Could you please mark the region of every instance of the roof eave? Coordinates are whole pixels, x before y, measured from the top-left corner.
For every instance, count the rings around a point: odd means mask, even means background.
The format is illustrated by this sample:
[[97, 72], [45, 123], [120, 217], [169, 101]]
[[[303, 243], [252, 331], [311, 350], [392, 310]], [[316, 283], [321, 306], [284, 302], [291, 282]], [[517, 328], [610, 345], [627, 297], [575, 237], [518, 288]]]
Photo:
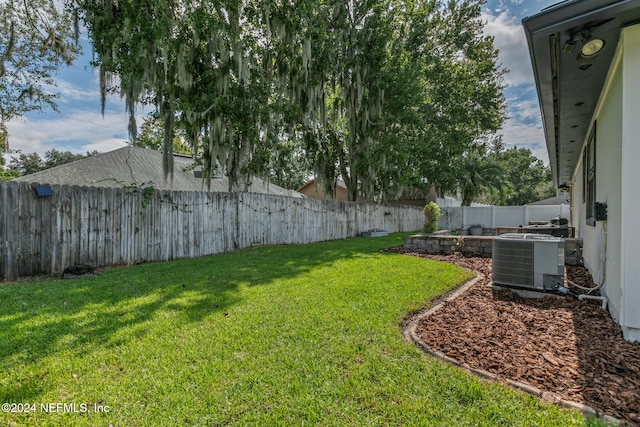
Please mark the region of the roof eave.
[[533, 53], [535, 52], [532, 34], [532, 30], [528, 27], [527, 23], [530, 18], [524, 18], [523, 23], [532, 65], [538, 100], [538, 104], [540, 109], [543, 128], [549, 161], [552, 171], [553, 178], [555, 187], [559, 186], [558, 178], [557, 155], [557, 141], [555, 137], [555, 125], [547, 123], [550, 118], [553, 124], [553, 113], [549, 116], [549, 112], [545, 112], [545, 104], [543, 101], [545, 95], [541, 84], [542, 78], [539, 73], [540, 66], [538, 61], [543, 58], [539, 58]]
[[[554, 5], [533, 16], [525, 18], [522, 22], [525, 30], [541, 112], [547, 149], [555, 186], [562, 187], [570, 184], [580, 157], [581, 149], [588, 132], [618, 41], [621, 27], [633, 20], [640, 18], [640, 3], [636, 0], [571, 0]], [[590, 65], [585, 69], [577, 52], [563, 50], [568, 40], [584, 30], [591, 36], [605, 39], [605, 49], [596, 57], [589, 59]]]

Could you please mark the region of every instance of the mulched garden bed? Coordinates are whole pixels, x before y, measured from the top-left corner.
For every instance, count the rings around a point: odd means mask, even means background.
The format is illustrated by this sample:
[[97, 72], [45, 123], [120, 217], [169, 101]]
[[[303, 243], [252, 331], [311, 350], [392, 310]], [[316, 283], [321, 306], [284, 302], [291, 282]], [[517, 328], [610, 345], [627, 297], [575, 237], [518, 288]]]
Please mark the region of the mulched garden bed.
[[[492, 290], [488, 285], [491, 280], [491, 259], [470, 257], [465, 257], [460, 254], [438, 256], [404, 252], [404, 248], [396, 248], [392, 251], [452, 263], [483, 274], [484, 278], [454, 300], [446, 302], [434, 314], [420, 319], [416, 327], [417, 336], [429, 347], [473, 369], [486, 371], [498, 377], [534, 387], [544, 392], [549, 392], [561, 399], [586, 405], [630, 425], [640, 425], [640, 344], [625, 342], [620, 328], [603, 309], [599, 301], [580, 301], [570, 295], [563, 298], [547, 297], [539, 299], [523, 298], [508, 290]], [[567, 266], [565, 271], [568, 279], [578, 284], [592, 286], [591, 276], [585, 268], [580, 266]]]

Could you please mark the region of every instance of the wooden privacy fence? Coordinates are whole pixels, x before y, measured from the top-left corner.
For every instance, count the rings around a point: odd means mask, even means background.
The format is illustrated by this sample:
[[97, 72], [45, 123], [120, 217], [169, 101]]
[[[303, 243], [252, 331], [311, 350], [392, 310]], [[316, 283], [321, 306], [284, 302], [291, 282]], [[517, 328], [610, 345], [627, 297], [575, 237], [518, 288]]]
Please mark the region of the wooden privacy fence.
[[392, 232], [417, 231], [424, 225], [424, 217], [420, 207], [397, 206], [288, 197], [251, 193], [179, 192], [105, 187], [51, 186], [51, 196], [37, 196], [34, 184], [19, 182], [0, 182], [0, 280], [9, 280], [36, 274], [61, 274], [65, 268], [74, 265], [109, 266], [195, 257], [226, 252], [256, 245], [281, 244], [300, 244], [352, 237], [370, 229], [382, 229]]

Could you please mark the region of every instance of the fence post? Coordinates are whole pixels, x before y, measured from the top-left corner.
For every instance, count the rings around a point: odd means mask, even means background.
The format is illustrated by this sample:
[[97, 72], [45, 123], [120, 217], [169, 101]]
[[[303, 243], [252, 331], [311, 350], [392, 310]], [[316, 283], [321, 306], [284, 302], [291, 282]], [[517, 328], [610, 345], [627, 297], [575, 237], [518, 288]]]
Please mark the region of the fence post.
[[468, 207], [464, 206], [462, 208], [462, 228], [465, 228], [467, 225], [467, 208]]
[[495, 206], [491, 206], [491, 228], [495, 228], [496, 226], [496, 208]]

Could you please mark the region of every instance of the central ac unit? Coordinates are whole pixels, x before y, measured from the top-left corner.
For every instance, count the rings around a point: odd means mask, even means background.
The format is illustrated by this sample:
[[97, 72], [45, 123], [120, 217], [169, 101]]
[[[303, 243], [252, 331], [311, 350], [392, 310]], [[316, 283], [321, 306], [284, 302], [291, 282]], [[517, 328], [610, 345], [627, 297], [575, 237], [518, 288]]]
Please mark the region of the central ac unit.
[[492, 244], [492, 277], [494, 284], [510, 287], [516, 287], [542, 291], [554, 291], [564, 284], [564, 242], [562, 238], [541, 234], [521, 234], [509, 233], [494, 238]]

